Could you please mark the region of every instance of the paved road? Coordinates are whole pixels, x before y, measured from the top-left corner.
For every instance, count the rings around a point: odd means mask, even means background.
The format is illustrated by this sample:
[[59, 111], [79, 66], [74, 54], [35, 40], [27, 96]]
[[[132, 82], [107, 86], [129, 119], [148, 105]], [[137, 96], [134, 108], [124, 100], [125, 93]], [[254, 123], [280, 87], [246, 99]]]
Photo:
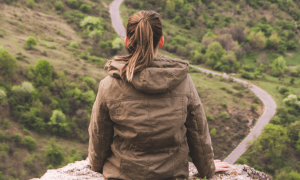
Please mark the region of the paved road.
[[[254, 139], [254, 137], [258, 137], [261, 133], [262, 130], [264, 126], [268, 124], [272, 117], [275, 115], [277, 106], [275, 102], [271, 96], [263, 90], [255, 85], [251, 85], [250, 90], [252, 91], [260, 98], [264, 105], [264, 112], [263, 114], [259, 119], [255, 126], [245, 139], [236, 147], [233, 151], [224, 161], [229, 163], [232, 164], [246, 151], [246, 143], [249, 141]], [[119, 9], [120, 5], [123, 1], [124, 0], [114, 0], [112, 4], [110, 6], [110, 10], [112, 22], [114, 28], [121, 38], [125, 38], [126, 34], [119, 12]], [[207, 73], [212, 73], [213, 75], [222, 76], [226, 78], [229, 78], [229, 76], [225, 74], [217, 73], [212, 71], [197, 67], [190, 65], [194, 68], [197, 69], [202, 72]], [[234, 80], [241, 83], [248, 84], [247, 82], [236, 78], [234, 78]]]

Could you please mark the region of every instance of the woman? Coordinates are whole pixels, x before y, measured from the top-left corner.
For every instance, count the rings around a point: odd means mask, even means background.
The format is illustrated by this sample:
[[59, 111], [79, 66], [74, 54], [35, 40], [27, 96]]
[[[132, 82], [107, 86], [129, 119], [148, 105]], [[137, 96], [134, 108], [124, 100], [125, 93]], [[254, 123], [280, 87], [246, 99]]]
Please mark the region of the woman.
[[130, 17], [127, 26], [127, 36], [124, 41], [129, 55], [116, 57], [107, 64], [110, 75], [100, 82], [99, 89], [93, 108], [89, 131], [90, 138], [89, 143], [89, 158], [92, 170], [100, 172], [108, 179], [159, 180], [188, 179], [189, 175], [188, 162], [191, 157], [201, 177], [210, 177], [217, 171], [228, 170], [228, 164], [213, 160], [214, 156], [206, 118], [199, 96], [188, 73], [188, 62], [177, 59], [173, 59], [165, 57], [157, 57], [158, 47], [162, 47], [164, 43], [160, 14], [152, 11], [140, 11]]

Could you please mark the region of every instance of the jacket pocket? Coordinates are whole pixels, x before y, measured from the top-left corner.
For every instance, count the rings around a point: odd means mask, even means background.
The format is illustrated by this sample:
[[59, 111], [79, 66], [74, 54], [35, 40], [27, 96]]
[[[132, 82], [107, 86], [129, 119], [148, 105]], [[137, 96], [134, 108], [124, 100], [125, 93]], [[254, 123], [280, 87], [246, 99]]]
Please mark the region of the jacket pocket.
[[120, 108], [121, 102], [116, 102], [118, 103], [115, 103], [108, 105], [109, 113], [112, 120], [118, 120], [120, 117]]

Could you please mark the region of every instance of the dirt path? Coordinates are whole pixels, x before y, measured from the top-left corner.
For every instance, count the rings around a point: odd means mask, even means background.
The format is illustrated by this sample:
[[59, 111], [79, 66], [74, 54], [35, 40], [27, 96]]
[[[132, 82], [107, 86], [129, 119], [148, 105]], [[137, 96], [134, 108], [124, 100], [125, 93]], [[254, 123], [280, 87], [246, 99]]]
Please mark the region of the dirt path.
[[[246, 146], [247, 142], [252, 140], [260, 135], [262, 130], [264, 126], [268, 124], [272, 117], [275, 115], [277, 106], [275, 102], [271, 96], [266, 92], [260, 88], [254, 85], [251, 85], [250, 90], [252, 91], [260, 98], [264, 105], [264, 111], [262, 115], [259, 119], [255, 126], [248, 135], [231, 153], [224, 161], [229, 162], [227, 163], [233, 164], [246, 150]], [[123, 0], [114, 0], [112, 4], [110, 6], [110, 11], [112, 22], [114, 28], [121, 38], [123, 38], [126, 36], [126, 32], [123, 25], [122, 20], [120, 16], [119, 8]], [[213, 75], [222, 76], [226, 78], [230, 77], [226, 75], [221, 73], [217, 73], [212, 71], [197, 67], [190, 65], [194, 68], [197, 69], [202, 72], [207, 73], [212, 73]], [[236, 81], [244, 84], [248, 84], [247, 82], [236, 78], [232, 78]]]

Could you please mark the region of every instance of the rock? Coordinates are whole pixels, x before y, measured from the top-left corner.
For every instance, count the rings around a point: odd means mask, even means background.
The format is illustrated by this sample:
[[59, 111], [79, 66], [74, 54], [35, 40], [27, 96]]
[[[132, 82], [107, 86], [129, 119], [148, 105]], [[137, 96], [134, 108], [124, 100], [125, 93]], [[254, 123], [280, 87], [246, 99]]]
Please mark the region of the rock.
[[[40, 179], [36, 178], [30, 180], [104, 180], [104, 177], [99, 173], [95, 172], [90, 169], [89, 159], [81, 161], [77, 161], [59, 169], [48, 170]], [[219, 172], [214, 175], [210, 180], [271, 180], [270, 176], [264, 173], [258, 171], [246, 165], [230, 165], [230, 171], [226, 172]], [[193, 163], [189, 163], [189, 180], [202, 179], [197, 176], [197, 170]]]

